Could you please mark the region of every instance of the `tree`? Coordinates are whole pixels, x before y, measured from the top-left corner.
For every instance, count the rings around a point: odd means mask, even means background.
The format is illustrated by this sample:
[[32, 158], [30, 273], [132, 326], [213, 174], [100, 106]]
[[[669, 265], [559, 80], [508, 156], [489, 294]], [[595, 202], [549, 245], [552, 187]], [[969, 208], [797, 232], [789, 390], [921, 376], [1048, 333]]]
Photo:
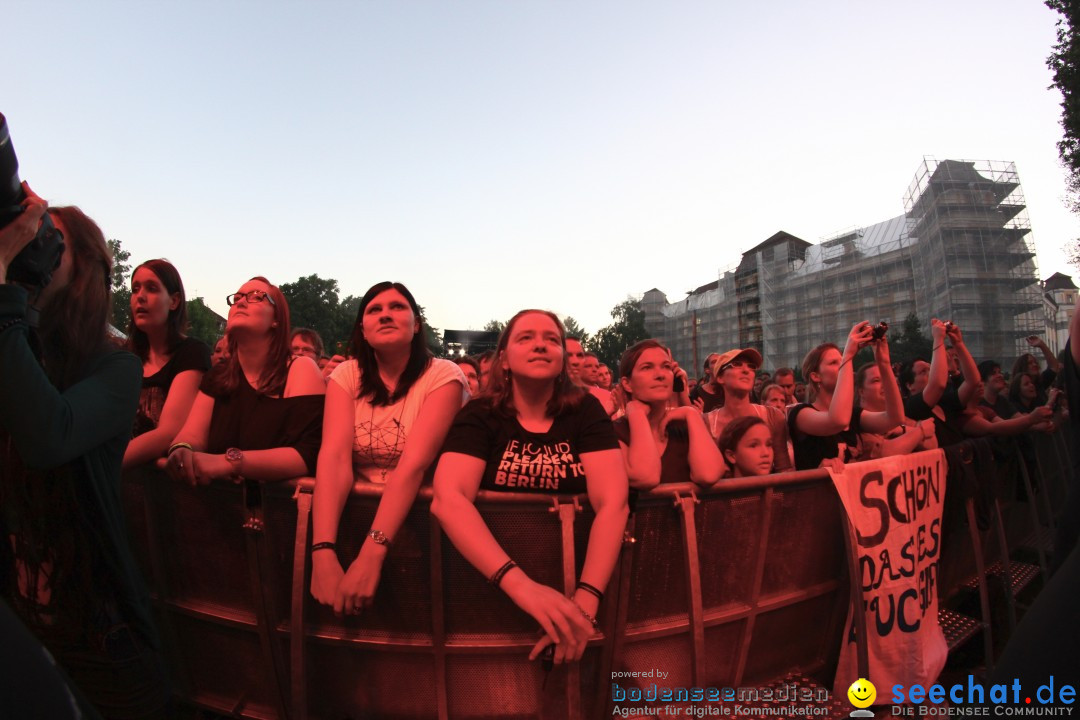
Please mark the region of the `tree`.
[[615, 322], [603, 328], [587, 341], [587, 349], [597, 354], [600, 361], [613, 369], [618, 368], [618, 362], [624, 350], [635, 343], [651, 337], [645, 327], [645, 314], [641, 307], [640, 300], [629, 297], [612, 309], [611, 316]]
[[910, 312], [903, 321], [899, 334], [890, 331], [890, 355], [893, 362], [905, 363], [920, 357], [928, 361], [931, 359], [933, 348], [932, 338], [922, 331], [922, 324], [915, 312]]
[[506, 322], [493, 319], [488, 321], [482, 329], [484, 331], [502, 333], [506, 326]]
[[339, 299], [338, 280], [321, 278], [316, 274], [305, 276], [292, 283], [283, 284], [279, 287], [289, 303], [292, 327], [305, 327], [315, 330], [323, 340], [325, 349], [334, 348], [339, 341], [347, 341], [351, 333], [353, 318], [343, 311]]
[[589, 341], [589, 335], [578, 323], [572, 316], [568, 316], [563, 319], [563, 323], [568, 337], [575, 337], [579, 339], [584, 347]]
[[428, 322], [426, 318], [424, 307], [420, 305], [420, 318], [423, 323], [426, 344], [430, 351], [437, 357], [443, 357], [445, 354], [445, 348], [442, 342], [438, 329], [431, 326]]
[[112, 324], [118, 329], [126, 333], [130, 322], [130, 291], [128, 282], [131, 266], [127, 263], [131, 253], [122, 249], [120, 240], [108, 239], [107, 244], [112, 256], [113, 265], [112, 270]]
[[1070, 176], [1067, 182], [1069, 205], [1074, 212], [1080, 212], [1080, 0], [1046, 0], [1045, 5], [1061, 15], [1056, 22], [1057, 42], [1046, 62], [1053, 75], [1052, 87], [1058, 88], [1062, 95], [1062, 107], [1061, 123], [1064, 137], [1058, 143], [1059, 157]]
[[224, 329], [224, 322], [205, 303], [201, 296], [187, 301], [186, 306], [189, 327], [188, 328], [187, 335], [198, 339], [212, 347]]

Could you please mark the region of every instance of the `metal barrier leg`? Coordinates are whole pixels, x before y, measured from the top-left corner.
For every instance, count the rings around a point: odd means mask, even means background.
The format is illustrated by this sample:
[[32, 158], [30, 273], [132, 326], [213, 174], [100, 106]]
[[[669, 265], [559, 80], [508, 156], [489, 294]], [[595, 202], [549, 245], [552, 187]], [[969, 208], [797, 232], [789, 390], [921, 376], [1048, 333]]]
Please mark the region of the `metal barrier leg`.
[[310, 534], [310, 522], [312, 499], [312, 491], [303, 491], [298, 488], [294, 496], [297, 502], [297, 523], [294, 547], [294, 556], [291, 594], [292, 604], [290, 622], [290, 650], [292, 717], [296, 720], [306, 720], [307, 715], [305, 649], [306, 624], [304, 615], [307, 601], [308, 567], [307, 563]]
[[449, 719], [447, 685], [446, 628], [443, 577], [442, 546], [443, 537], [440, 524], [435, 516], [430, 515], [430, 550], [431, 554], [430, 571], [432, 610], [432, 645], [435, 663], [436, 700], [439, 720]]
[[699, 502], [695, 494], [691, 493], [689, 497], [675, 494], [675, 506], [681, 510], [686, 581], [690, 603], [689, 620], [692, 633], [691, 674], [694, 686], [702, 686], [705, 675], [705, 652], [703, 606], [700, 569], [694, 509]]
[[965, 507], [970, 537], [972, 544], [977, 573], [977, 588], [980, 604], [986, 669], [988, 673], [992, 669], [994, 661], [992, 630], [992, 620], [987, 581], [986, 567], [982, 550], [982, 545], [976, 519], [973, 499], [968, 497]]
[[[572, 596], [576, 588], [577, 580], [574, 540], [574, 521], [577, 513], [582, 510], [575, 497], [572, 503], [560, 502], [556, 498], [552, 510], [558, 513], [561, 526], [564, 590], [566, 596]], [[580, 662], [566, 664], [566, 716], [568, 720], [581, 720], [581, 673]]]

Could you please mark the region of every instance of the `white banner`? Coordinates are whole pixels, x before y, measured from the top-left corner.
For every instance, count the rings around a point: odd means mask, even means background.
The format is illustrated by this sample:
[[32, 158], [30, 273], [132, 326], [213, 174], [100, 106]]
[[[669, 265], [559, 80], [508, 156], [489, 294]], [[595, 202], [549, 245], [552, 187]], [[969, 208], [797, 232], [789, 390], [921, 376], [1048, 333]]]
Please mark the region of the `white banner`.
[[[941, 550], [941, 523], [947, 468], [943, 450], [938, 449], [914, 454], [850, 464], [840, 473], [831, 471], [834, 483], [851, 521], [859, 567], [859, 578], [866, 621], [869, 668], [869, 678], [883, 696], [894, 685], [932, 685], [945, 665], [948, 647], [938, 621], [937, 571]], [[859, 677], [851, 614], [849, 613], [834, 689], [837, 696], [843, 697], [851, 683]]]

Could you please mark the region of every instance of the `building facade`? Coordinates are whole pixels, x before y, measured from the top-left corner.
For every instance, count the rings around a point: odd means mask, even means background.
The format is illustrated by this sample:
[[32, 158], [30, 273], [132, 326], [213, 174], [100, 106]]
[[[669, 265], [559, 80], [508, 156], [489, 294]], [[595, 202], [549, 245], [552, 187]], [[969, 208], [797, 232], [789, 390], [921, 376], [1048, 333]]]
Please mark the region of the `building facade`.
[[1069, 336], [1069, 328], [1075, 309], [1076, 297], [1078, 290], [1070, 275], [1055, 273], [1043, 283], [1043, 296], [1045, 316], [1045, 340], [1055, 354], [1062, 351]]
[[1043, 298], [1026, 205], [1013, 163], [924, 159], [905, 197], [905, 214], [838, 235], [815, 245], [781, 230], [743, 255], [739, 265], [673, 303], [657, 288], [646, 292], [642, 300], [648, 331], [668, 344], [682, 366], [698, 368], [710, 352], [753, 346], [762, 353], [766, 367], [798, 366], [806, 352], [821, 342], [832, 341], [842, 345], [852, 325], [859, 320], [899, 324], [913, 311], [927, 328], [931, 317], [954, 320], [961, 328], [975, 359], [1011, 359], [1023, 350], [1025, 336], [1044, 332]]

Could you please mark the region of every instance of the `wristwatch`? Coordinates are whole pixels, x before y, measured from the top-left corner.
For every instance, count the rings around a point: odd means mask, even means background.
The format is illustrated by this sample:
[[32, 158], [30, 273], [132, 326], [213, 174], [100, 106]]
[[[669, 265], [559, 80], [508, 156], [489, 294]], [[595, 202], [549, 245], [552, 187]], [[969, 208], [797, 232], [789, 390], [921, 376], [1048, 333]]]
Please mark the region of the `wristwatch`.
[[389, 548], [391, 544], [390, 538], [383, 532], [379, 530], [371, 530], [368, 535], [375, 543]]
[[233, 477], [240, 477], [243, 460], [243, 452], [237, 448], [233, 447], [226, 450], [225, 456], [226, 460], [230, 462], [234, 468]]

